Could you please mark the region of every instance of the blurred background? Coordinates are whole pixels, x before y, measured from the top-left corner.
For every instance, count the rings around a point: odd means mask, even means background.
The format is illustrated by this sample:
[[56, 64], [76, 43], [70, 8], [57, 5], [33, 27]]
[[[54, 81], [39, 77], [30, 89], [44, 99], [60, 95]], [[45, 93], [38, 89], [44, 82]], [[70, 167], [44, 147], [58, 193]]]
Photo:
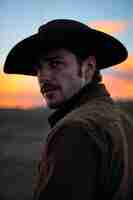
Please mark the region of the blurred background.
[[112, 35], [119, 39], [127, 48], [129, 53], [128, 59], [123, 63], [108, 69], [102, 71], [103, 81], [110, 92], [112, 97], [129, 116], [133, 119], [133, 0], [99, 0], [66, 0], [27, 0], [20, 1], [16, 0], [0, 0], [0, 25], [1, 29], [0, 34], [0, 200], [30, 200], [31, 198], [34, 169], [37, 164], [37, 160], [39, 159], [41, 143], [44, 141], [47, 135], [49, 127], [47, 119], [51, 112], [46, 106], [46, 102], [42, 97], [40, 93], [36, 77], [31, 77], [20, 75], [8, 75], [3, 73], [3, 67], [6, 57], [11, 49], [16, 43], [38, 31], [39, 26], [48, 21], [59, 18], [65, 18], [78, 20], [93, 28], [103, 31]]

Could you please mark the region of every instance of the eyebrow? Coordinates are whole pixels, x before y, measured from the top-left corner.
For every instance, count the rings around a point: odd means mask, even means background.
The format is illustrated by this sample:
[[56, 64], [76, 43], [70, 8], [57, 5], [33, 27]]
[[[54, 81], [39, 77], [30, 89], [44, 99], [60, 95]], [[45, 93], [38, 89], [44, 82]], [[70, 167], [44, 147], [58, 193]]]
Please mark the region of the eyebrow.
[[48, 61], [56, 59], [64, 59], [62, 57], [57, 55], [58, 56], [44, 56], [40, 59], [43, 60]]

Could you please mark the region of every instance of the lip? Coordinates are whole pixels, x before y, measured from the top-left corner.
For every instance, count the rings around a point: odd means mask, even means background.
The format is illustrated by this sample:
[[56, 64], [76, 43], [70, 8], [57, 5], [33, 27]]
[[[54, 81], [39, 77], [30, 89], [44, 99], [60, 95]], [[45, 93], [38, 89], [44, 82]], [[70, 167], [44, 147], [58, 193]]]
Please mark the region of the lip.
[[41, 87], [41, 92], [44, 93], [52, 92], [58, 89], [57, 86], [52, 85], [48, 84], [43, 84]]
[[44, 92], [47, 92], [45, 93], [53, 91], [56, 89], [48, 88], [44, 88]]
[[45, 94], [49, 94], [54, 92], [58, 89], [56, 88], [52, 88], [42, 87], [41, 89], [41, 93]]

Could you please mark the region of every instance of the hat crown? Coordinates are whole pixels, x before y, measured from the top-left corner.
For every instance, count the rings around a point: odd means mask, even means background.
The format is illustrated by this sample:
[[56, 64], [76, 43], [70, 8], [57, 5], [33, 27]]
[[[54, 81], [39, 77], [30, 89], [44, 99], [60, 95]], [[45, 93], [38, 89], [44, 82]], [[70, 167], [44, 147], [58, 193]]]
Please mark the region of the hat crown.
[[79, 30], [81, 31], [81, 29], [85, 31], [85, 30], [88, 31], [88, 29], [92, 29], [90, 28], [86, 25], [82, 23], [75, 20], [65, 19], [55, 19], [57, 20], [53, 20], [39, 27], [39, 32], [40, 32], [44, 31], [49, 30], [51, 31], [52, 29], [55, 30], [53, 31], [62, 29], [67, 30], [73, 30], [75, 29], [76, 31]]
[[[41, 41], [43, 41], [45, 40], [49, 47], [50, 49], [51, 47], [51, 45], [57, 47], [58, 47], [58, 44], [63, 45], [65, 45], [61, 47], [72, 47], [79, 48], [86, 47], [86, 42], [87, 38], [89, 41], [89, 37], [87, 36], [90, 36], [95, 33], [93, 33], [93, 29], [90, 28], [86, 25], [82, 23], [75, 20], [67, 19], [55, 19], [39, 27], [38, 36]], [[88, 45], [91, 45], [91, 41], [90, 39], [90, 44]]]

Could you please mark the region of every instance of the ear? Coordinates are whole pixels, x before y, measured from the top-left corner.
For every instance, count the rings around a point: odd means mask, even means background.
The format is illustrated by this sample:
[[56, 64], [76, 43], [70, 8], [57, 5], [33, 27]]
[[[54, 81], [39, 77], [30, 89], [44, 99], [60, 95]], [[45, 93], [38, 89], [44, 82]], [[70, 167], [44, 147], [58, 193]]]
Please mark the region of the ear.
[[96, 60], [95, 56], [90, 56], [84, 60], [83, 65], [81, 71], [82, 69], [82, 75], [85, 79], [85, 80], [90, 82], [91, 81], [96, 69]]

